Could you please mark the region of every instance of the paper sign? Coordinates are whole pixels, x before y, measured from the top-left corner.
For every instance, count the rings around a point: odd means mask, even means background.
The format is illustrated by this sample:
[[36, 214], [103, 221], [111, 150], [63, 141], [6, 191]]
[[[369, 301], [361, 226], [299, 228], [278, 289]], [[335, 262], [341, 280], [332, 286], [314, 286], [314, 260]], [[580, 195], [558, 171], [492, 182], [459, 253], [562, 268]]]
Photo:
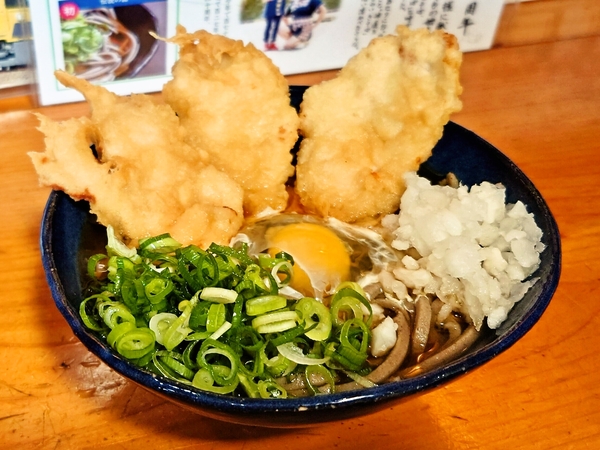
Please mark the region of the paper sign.
[[39, 101], [43, 105], [83, 100], [81, 94], [58, 83], [52, 74], [56, 69], [66, 70], [94, 83], [103, 85], [115, 93], [123, 95], [159, 91], [170, 76], [170, 70], [176, 58], [176, 50], [151, 36], [150, 31], [164, 37], [173, 34], [175, 29], [174, 17], [169, 24], [169, 3], [165, 0], [82, 0], [48, 1], [32, 1], [31, 8]]
[[167, 37], [174, 35], [177, 24], [182, 24], [189, 32], [202, 29], [253, 44], [267, 54], [285, 75], [340, 68], [375, 37], [391, 33], [401, 24], [414, 28], [442, 29], [457, 36], [461, 50], [466, 52], [486, 49], [491, 47], [504, 2], [500, 0], [263, 0], [77, 0], [52, 1], [32, 0], [32, 15], [40, 104], [48, 104], [82, 100], [82, 96], [73, 90], [64, 88], [54, 79], [53, 72], [57, 69], [67, 70], [122, 95], [133, 93], [160, 91], [165, 82], [169, 80], [171, 68], [177, 57], [177, 46], [154, 39], [149, 33]]

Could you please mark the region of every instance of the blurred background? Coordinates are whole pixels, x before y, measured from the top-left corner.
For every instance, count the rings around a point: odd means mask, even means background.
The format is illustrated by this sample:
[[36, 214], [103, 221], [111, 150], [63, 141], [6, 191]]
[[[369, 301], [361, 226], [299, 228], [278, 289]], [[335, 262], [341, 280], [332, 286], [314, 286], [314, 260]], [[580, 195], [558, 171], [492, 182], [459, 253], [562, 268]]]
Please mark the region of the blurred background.
[[[494, 48], [526, 43], [541, 42], [559, 38], [582, 36], [595, 33], [600, 27], [597, 8], [590, 9], [590, 2], [586, 0], [505, 0], [493, 43]], [[29, 0], [0, 0], [0, 110], [21, 109], [38, 106], [36, 94], [35, 65], [33, 51], [34, 38], [32, 31]], [[122, 76], [142, 76], [162, 73], [165, 67], [163, 49], [159, 45], [140, 56]], [[242, 2], [241, 22], [250, 22], [260, 20], [264, 6], [263, 0], [246, 0]], [[166, 2], [156, 2], [152, 16], [159, 17], [166, 15]], [[334, 11], [340, 8], [342, 0], [324, 0], [325, 6], [330, 10]], [[153, 29], [164, 35], [164, 24], [160, 20], [153, 25]], [[201, 0], [183, 0], [189, 2], [203, 3]], [[482, 3], [486, 0], [474, 0], [473, 4]], [[447, 0], [444, 4], [453, 2]]]
[[31, 22], [29, 12], [29, 6], [27, 0], [0, 0], [0, 88], [5, 96], [11, 93], [4, 90], [13, 87], [28, 85], [34, 82], [31, 51], [32, 35]]

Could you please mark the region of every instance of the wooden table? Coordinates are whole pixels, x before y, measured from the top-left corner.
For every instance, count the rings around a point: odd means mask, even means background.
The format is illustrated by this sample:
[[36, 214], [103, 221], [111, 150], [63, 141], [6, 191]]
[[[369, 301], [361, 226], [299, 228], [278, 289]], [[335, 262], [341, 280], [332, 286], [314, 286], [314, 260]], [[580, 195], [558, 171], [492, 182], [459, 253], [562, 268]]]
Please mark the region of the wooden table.
[[[442, 388], [370, 416], [299, 430], [278, 430], [229, 425], [194, 415], [132, 384], [99, 362], [74, 336], [51, 300], [40, 262], [38, 238], [41, 215], [50, 190], [40, 187], [26, 151], [42, 149], [43, 143], [26, 99], [2, 103], [4, 112], [0, 113], [0, 190], [1, 194], [0, 249], [0, 447], [52, 449], [172, 448], [265, 449], [351, 448], [398, 449], [533, 448], [537, 449], [600, 448], [600, 187], [600, 3], [595, 0], [545, 0], [506, 7], [494, 50], [465, 54], [462, 78], [464, 109], [452, 119], [477, 133], [501, 149], [524, 170], [545, 197], [558, 222], [563, 240], [563, 270], [559, 288], [541, 320], [521, 341], [489, 363]], [[39, 109], [57, 120], [87, 113], [87, 105], [73, 104]], [[290, 83], [312, 83], [334, 76], [331, 72], [290, 77]]]

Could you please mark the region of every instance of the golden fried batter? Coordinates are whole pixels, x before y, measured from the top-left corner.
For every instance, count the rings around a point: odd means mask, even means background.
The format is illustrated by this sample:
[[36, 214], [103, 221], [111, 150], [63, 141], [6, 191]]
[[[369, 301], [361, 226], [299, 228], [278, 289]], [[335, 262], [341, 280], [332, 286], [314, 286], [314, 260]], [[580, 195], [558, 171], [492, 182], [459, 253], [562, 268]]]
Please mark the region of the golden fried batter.
[[290, 151], [298, 137], [298, 117], [295, 110], [290, 106], [288, 84], [276, 66], [260, 51], [251, 44], [245, 45], [240, 41], [202, 31], [189, 34], [179, 25], [176, 36], [167, 40], [180, 46], [179, 59], [173, 67], [173, 79], [163, 87], [164, 100], [176, 111], [187, 133], [186, 140], [191, 146], [208, 152], [212, 164], [229, 175], [244, 188], [244, 208], [247, 215], [255, 215], [269, 208], [279, 212], [286, 207], [288, 195], [284, 185], [294, 171]]
[[401, 26], [396, 29], [397, 34], [377, 38], [350, 60], [335, 79], [309, 88], [305, 93], [300, 115], [301, 120], [300, 131], [304, 137], [298, 157], [296, 190], [304, 206], [310, 211], [322, 216], [331, 216], [349, 222], [393, 212], [397, 209], [404, 189], [402, 174], [415, 170], [430, 154], [451, 114], [461, 109], [459, 75], [462, 57], [454, 36], [438, 31], [431, 33], [425, 29], [411, 31], [407, 27]]
[[[91, 118], [72, 119], [58, 123], [40, 115], [40, 130], [46, 135], [46, 152], [30, 154], [42, 184], [62, 190], [75, 199], [89, 200], [91, 210], [102, 224], [112, 225], [118, 236], [133, 245], [141, 238], [168, 232], [183, 244], [195, 243], [205, 247], [212, 242], [227, 243], [243, 224], [243, 192], [240, 186], [227, 175], [202, 161], [204, 155], [183, 142], [183, 130], [174, 111], [167, 105], [155, 103], [150, 96], [142, 95], [122, 97], [63, 72], [57, 72], [56, 76], [65, 86], [72, 87], [83, 93], [92, 108]], [[93, 143], [96, 155], [89, 148]]]

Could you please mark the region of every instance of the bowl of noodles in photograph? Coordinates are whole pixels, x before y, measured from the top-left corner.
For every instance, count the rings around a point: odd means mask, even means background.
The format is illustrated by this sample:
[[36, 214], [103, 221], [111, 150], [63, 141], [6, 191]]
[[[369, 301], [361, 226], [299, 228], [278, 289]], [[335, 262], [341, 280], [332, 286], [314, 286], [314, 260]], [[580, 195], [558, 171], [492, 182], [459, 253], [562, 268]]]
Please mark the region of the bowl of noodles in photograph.
[[[116, 352], [101, 334], [89, 328], [81, 314], [88, 260], [92, 255], [103, 252], [107, 243], [107, 229], [96, 222], [85, 201], [75, 202], [62, 192], [52, 191], [44, 213], [41, 234], [42, 258], [53, 299], [75, 334], [91, 352], [119, 374], [153, 392], [188, 409], [209, 417], [236, 423], [271, 427], [300, 426], [345, 419], [383, 410], [414, 395], [440, 386], [475, 369], [508, 349], [532, 328], [546, 309], [558, 284], [561, 260], [559, 231], [553, 217], [540, 193], [522, 171], [497, 149], [470, 131], [449, 121], [431, 157], [421, 165], [417, 175], [437, 185], [451, 173], [463, 185], [469, 187], [485, 182], [505, 187], [506, 204], [523, 204], [541, 232], [539, 263], [534, 273], [525, 275], [526, 291], [512, 307], [506, 308], [507, 316], [490, 327], [484, 318], [477, 330], [459, 315], [447, 311], [445, 320], [437, 323], [435, 317], [442, 315], [444, 306], [430, 298], [425, 302], [413, 299], [407, 304], [399, 305], [381, 295], [381, 286], [362, 281], [364, 297], [380, 299], [373, 311], [392, 311], [389, 315], [404, 322], [400, 326], [388, 323], [393, 331], [404, 327], [405, 335], [397, 338], [395, 346], [379, 361], [373, 363], [372, 372], [380, 375], [392, 366], [391, 372], [381, 377], [369, 377], [368, 372], [356, 374], [325, 389], [321, 389], [327, 382], [293, 385], [298, 381], [285, 377], [285, 371], [280, 379], [288, 393], [284, 398], [250, 398], [236, 390], [222, 393], [199, 389], [181, 377], [167, 377], [161, 372], [136, 365]], [[291, 87], [291, 103], [298, 107], [304, 91], [304, 87]], [[324, 377], [315, 370], [308, 377]], [[424, 327], [428, 334], [425, 338], [419, 336]], [[332, 228], [340, 237], [346, 232]], [[313, 331], [318, 332], [318, 325], [313, 322]]]
[[142, 5], [130, 5], [111, 8], [80, 10], [75, 17], [62, 17], [61, 27], [66, 71], [81, 78], [96, 82], [104, 82], [135, 77], [150, 61], [155, 55], [160, 44], [150, 33], [159, 32], [157, 19], [150, 10]]

